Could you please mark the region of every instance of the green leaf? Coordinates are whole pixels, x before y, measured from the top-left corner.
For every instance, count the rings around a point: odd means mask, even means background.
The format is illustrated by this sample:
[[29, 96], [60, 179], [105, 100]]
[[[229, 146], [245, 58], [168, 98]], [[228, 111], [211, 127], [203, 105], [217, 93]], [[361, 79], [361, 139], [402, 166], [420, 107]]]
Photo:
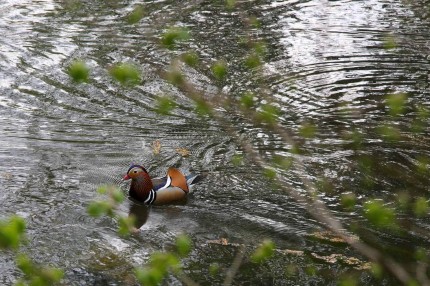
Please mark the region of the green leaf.
[[212, 111], [210, 106], [205, 100], [201, 99], [195, 101], [196, 105], [196, 112], [201, 116], [211, 115]]
[[279, 155], [275, 155], [272, 160], [276, 167], [282, 168], [283, 170], [287, 170], [291, 168], [294, 162], [294, 159], [291, 157], [287, 157]]
[[191, 251], [191, 248], [192, 244], [190, 239], [187, 235], [183, 234], [181, 235], [179, 235], [176, 239], [176, 248], [179, 255], [179, 256], [184, 257], [188, 255]]
[[244, 63], [247, 69], [252, 69], [256, 68], [262, 65], [262, 62], [258, 54], [254, 53], [252, 53], [246, 57]]
[[382, 125], [377, 128], [378, 133], [383, 136], [383, 138], [388, 140], [389, 141], [397, 141], [400, 139], [401, 135], [401, 134], [398, 128], [395, 127], [390, 125]]
[[272, 257], [274, 253], [275, 247], [275, 245], [271, 240], [267, 239], [262, 242], [262, 243], [254, 252], [251, 256], [251, 261], [255, 263], [260, 263]]
[[192, 67], [196, 67], [198, 65], [199, 61], [199, 57], [197, 53], [193, 52], [189, 51], [191, 52], [183, 53], [181, 57], [184, 62], [188, 65]]
[[381, 279], [383, 275], [383, 267], [378, 263], [372, 263], [371, 266], [371, 271], [374, 277], [379, 278], [377, 279]]
[[162, 281], [165, 275], [165, 273], [156, 269], [149, 267], [146, 267], [142, 268], [136, 268], [134, 272], [137, 279], [142, 286], [155, 286], [159, 285]]
[[255, 16], [250, 16], [252, 17], [248, 17], [250, 18], [248, 19], [251, 26], [255, 28], [259, 28], [261, 27], [261, 23], [257, 17]]
[[352, 210], [355, 207], [356, 203], [356, 198], [355, 194], [351, 193], [345, 193], [347, 194], [342, 194], [340, 198], [341, 202], [341, 204], [344, 208], [348, 210]]
[[161, 96], [157, 98], [156, 109], [157, 113], [164, 115], [169, 115], [171, 111], [175, 109], [176, 108], [176, 104], [171, 97], [167, 96]]
[[174, 255], [175, 254], [169, 253], [156, 252], [151, 255], [150, 260], [150, 266], [160, 271], [165, 275], [166, 275], [168, 270], [171, 269], [175, 271], [180, 268], [180, 263], [179, 259]]
[[189, 32], [186, 28], [180, 27], [172, 27], [167, 30], [162, 36], [161, 41], [162, 45], [171, 50], [175, 48], [178, 42], [185, 41], [189, 39], [190, 37]]
[[227, 74], [227, 65], [225, 61], [224, 61], [221, 60], [214, 63], [211, 68], [212, 72], [216, 79], [221, 80], [225, 78]]
[[209, 267], [209, 272], [211, 276], [215, 276], [218, 272], [219, 274], [220, 269], [220, 265], [217, 263], [211, 263]]
[[309, 122], [304, 122], [306, 123], [302, 123], [299, 129], [299, 133], [302, 137], [307, 138], [312, 138], [315, 136], [316, 130], [317, 129], [315, 125]]
[[242, 164], [244, 159], [243, 155], [241, 154], [236, 154], [232, 156], [231, 161], [233, 165], [238, 166]]
[[258, 114], [258, 119], [265, 123], [272, 124], [276, 123], [277, 120], [280, 113], [280, 111], [278, 107], [274, 106], [271, 104], [265, 104], [261, 106], [261, 109]]
[[241, 96], [240, 100], [241, 104], [244, 108], [249, 109], [253, 107], [254, 107], [254, 105], [255, 95], [251, 92], [246, 92]]
[[68, 73], [72, 80], [78, 83], [87, 82], [88, 82], [89, 73], [90, 71], [86, 64], [83, 61], [79, 60], [74, 60], [70, 65], [67, 70]]
[[276, 171], [274, 169], [270, 168], [265, 168], [263, 172], [263, 175], [267, 178], [271, 180], [275, 179], [276, 177]]
[[416, 216], [421, 217], [422, 217], [428, 214], [429, 208], [429, 204], [426, 198], [422, 197], [420, 197], [416, 199], [414, 206], [414, 212]]
[[110, 73], [112, 77], [123, 85], [135, 85], [139, 83], [141, 79], [140, 76], [140, 72], [134, 65], [126, 63], [121, 63], [114, 66], [110, 69]]
[[19, 254], [16, 258], [16, 263], [18, 267], [26, 276], [30, 277], [36, 273], [37, 271], [31, 260], [29, 259], [27, 255], [23, 254]]
[[389, 227], [393, 227], [395, 224], [395, 214], [394, 210], [383, 205], [381, 201], [376, 200], [372, 200], [365, 203], [364, 207], [365, 213], [365, 217], [372, 223], [376, 226], [385, 228]]
[[388, 50], [389, 49], [393, 49], [397, 47], [396, 39], [391, 35], [387, 35], [383, 40], [383, 44], [384, 48]]
[[48, 285], [47, 286], [57, 283], [59, 283], [64, 276], [64, 271], [60, 269], [51, 267], [49, 268], [42, 269], [41, 274], [42, 280], [44, 281], [44, 285]]
[[396, 116], [403, 113], [405, 109], [405, 105], [407, 100], [407, 96], [403, 93], [398, 93], [400, 94], [392, 94], [387, 97], [386, 100], [391, 115]]
[[25, 231], [25, 223], [24, 219], [18, 216], [13, 216], [6, 220], [0, 221], [0, 248], [18, 249], [24, 237]]
[[92, 202], [88, 205], [87, 210], [88, 214], [93, 217], [99, 217], [105, 214], [108, 214], [113, 211], [112, 210], [113, 207], [112, 206], [109, 202], [104, 201], [101, 201], [97, 202]]
[[225, 2], [226, 8], [230, 10], [233, 9], [234, 9], [234, 8], [236, 4], [236, 0], [226, 0]]
[[426, 249], [422, 247], [418, 247], [415, 252], [414, 256], [417, 261], [421, 261], [426, 262], [428, 261], [428, 256], [427, 251]]
[[143, 18], [145, 13], [142, 5], [137, 5], [130, 14], [129, 14], [127, 18], [127, 22], [130, 24], [134, 24], [138, 22]]
[[180, 70], [173, 68], [167, 73], [167, 80], [172, 84], [176, 86], [181, 86], [185, 81], [184, 76]]
[[119, 227], [118, 229], [118, 233], [122, 236], [127, 236], [132, 232], [135, 227], [135, 218], [132, 216], [128, 216], [130, 217], [120, 217], [118, 220]]

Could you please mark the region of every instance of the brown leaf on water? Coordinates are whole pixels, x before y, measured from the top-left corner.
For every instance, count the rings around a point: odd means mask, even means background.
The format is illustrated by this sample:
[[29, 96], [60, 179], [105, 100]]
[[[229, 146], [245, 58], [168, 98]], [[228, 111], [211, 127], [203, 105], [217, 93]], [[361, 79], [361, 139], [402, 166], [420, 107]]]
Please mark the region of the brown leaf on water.
[[156, 155], [160, 154], [161, 148], [161, 144], [160, 140], [155, 140], [152, 144], [153, 153]]
[[319, 255], [315, 253], [311, 253], [311, 256], [315, 258], [316, 259], [321, 260], [327, 263], [333, 264], [338, 263], [346, 264], [350, 266], [352, 266], [356, 269], [361, 270], [370, 269], [370, 263], [368, 262], [364, 262], [355, 257], [351, 257], [345, 256], [341, 254], [321, 255]]
[[288, 249], [278, 249], [280, 250], [276, 250], [280, 253], [286, 255], [291, 255], [302, 256], [304, 255], [304, 251]]
[[176, 152], [179, 154], [184, 157], [186, 157], [190, 155], [190, 151], [188, 149], [184, 148], [180, 147], [182, 148], [178, 148], [177, 147]]
[[207, 243], [210, 244], [216, 244], [226, 246], [236, 246], [234, 247], [240, 246], [244, 246], [241, 244], [235, 243], [231, 243], [225, 238], [219, 238], [221, 239], [213, 240], [208, 240]]
[[[337, 236], [334, 234], [328, 231], [318, 231], [308, 235], [312, 238], [313, 238], [326, 241], [333, 243], [347, 243], [344, 238]], [[358, 237], [353, 236], [349, 235], [349, 238], [353, 240], [358, 240]]]
[[7, 180], [12, 180], [13, 178], [13, 177], [12, 173], [6, 172], [2, 174], [3, 178]]

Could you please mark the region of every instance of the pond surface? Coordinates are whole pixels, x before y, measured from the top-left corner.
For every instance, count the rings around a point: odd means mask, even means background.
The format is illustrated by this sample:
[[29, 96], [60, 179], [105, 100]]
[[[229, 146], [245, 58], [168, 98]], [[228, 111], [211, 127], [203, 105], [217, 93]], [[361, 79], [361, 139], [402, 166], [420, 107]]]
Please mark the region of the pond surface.
[[[423, 105], [429, 107], [429, 75], [430, 65], [429, 8], [425, 1], [370, 0], [366, 1], [249, 1], [238, 5], [240, 13], [227, 10], [222, 1], [144, 1], [146, 16], [136, 24], [127, 24], [126, 17], [139, 1], [30, 1], [2, 0], [0, 7], [0, 216], [21, 215], [27, 220], [29, 244], [24, 248], [37, 262], [65, 269], [65, 285], [135, 285], [132, 267], [144, 264], [152, 251], [165, 249], [177, 235], [184, 232], [190, 235], [196, 247], [185, 263], [189, 276], [203, 285], [220, 285], [224, 275], [211, 277], [208, 270], [210, 263], [217, 262], [223, 271], [229, 267], [238, 250], [235, 244], [244, 244], [250, 252], [263, 238], [273, 239], [280, 254], [285, 249], [306, 251], [304, 256], [282, 254], [260, 267], [246, 262], [235, 279], [237, 285], [276, 285], [333, 284], [345, 273], [354, 273], [363, 284], [378, 284], [367, 271], [356, 271], [352, 266], [315, 260], [311, 253], [325, 256], [336, 254], [362, 258], [347, 247], [315, 239], [312, 234], [323, 229], [301, 206], [272, 184], [250, 160], [239, 166], [232, 164], [232, 158], [241, 149], [222, 124], [213, 119], [200, 117], [194, 110], [194, 103], [161, 76], [176, 56], [190, 49], [198, 51], [201, 63], [198, 69], [187, 68], [186, 73], [193, 83], [210, 95], [222, 90], [235, 98], [248, 89], [259, 93], [263, 82], [274, 102], [281, 107], [280, 124], [295, 132], [303, 122], [312, 122], [318, 126], [316, 137], [306, 143], [306, 153], [300, 156], [306, 171], [292, 170], [285, 179], [298, 190], [304, 189], [299, 179], [304, 177], [317, 182], [323, 175], [337, 187], [320, 196], [343, 222], [360, 221], [361, 207], [345, 213], [339, 205], [339, 194], [353, 191], [361, 199], [376, 197], [389, 199], [402, 190], [413, 190], [418, 196], [428, 192], [428, 178], [415, 178], [417, 161], [430, 156], [429, 129], [405, 136], [394, 144], [383, 140], [373, 130], [387, 121], [387, 111], [383, 104], [388, 93], [407, 93], [408, 106]], [[86, 207], [91, 201], [103, 199], [96, 191], [98, 184], [118, 183], [131, 162], [144, 164], [153, 176], [162, 175], [169, 166], [176, 166], [185, 172], [210, 172], [206, 180], [199, 184], [186, 204], [151, 208], [148, 219], [138, 234], [125, 239], [117, 235], [117, 221], [109, 218], [94, 219], [87, 214]], [[239, 114], [225, 112], [224, 116], [235, 123], [239, 134], [246, 134], [261, 155], [269, 158], [276, 154], [285, 154], [289, 147], [267, 129], [252, 125]], [[261, 25], [250, 32], [254, 37], [267, 43], [268, 55], [261, 75], [244, 68], [242, 61], [249, 51], [239, 40], [250, 33], [243, 21], [242, 13], [259, 18]], [[134, 87], [122, 87], [110, 77], [107, 69], [120, 61], [135, 64], [142, 72], [142, 82]], [[428, 246], [428, 233], [413, 232], [416, 227], [429, 229], [428, 221], [411, 220], [409, 233], [401, 237], [380, 235], [396, 247]], [[160, 35], [169, 26], [186, 26], [193, 38], [174, 52], [160, 46]], [[66, 69], [74, 59], [83, 59], [91, 69], [91, 80], [85, 84], [72, 83]], [[3, 254], [0, 260], [0, 285], [10, 285], [21, 275], [10, 256]], [[169, 94], [179, 106], [168, 117], [155, 112], [156, 99], [160, 94]], [[228, 62], [229, 76], [222, 84], [211, 76], [210, 67], [219, 58]], [[367, 135], [359, 156], [348, 143], [345, 133], [354, 129]], [[357, 156], [376, 159], [371, 173], [365, 174], [354, 166]], [[409, 127], [417, 113], [412, 107], [397, 123], [400, 129]], [[139, 213], [143, 209], [126, 200], [118, 211], [126, 215], [130, 208]], [[161, 152], [156, 156], [151, 147], [157, 139], [161, 144]], [[187, 148], [191, 153], [186, 158], [177, 153], [177, 148]], [[180, 285], [177, 279], [171, 276], [165, 284]], [[223, 238], [232, 244], [222, 245], [212, 242]], [[386, 49], [391, 40], [396, 41], [395, 49]], [[290, 265], [296, 266], [291, 275], [288, 271]]]

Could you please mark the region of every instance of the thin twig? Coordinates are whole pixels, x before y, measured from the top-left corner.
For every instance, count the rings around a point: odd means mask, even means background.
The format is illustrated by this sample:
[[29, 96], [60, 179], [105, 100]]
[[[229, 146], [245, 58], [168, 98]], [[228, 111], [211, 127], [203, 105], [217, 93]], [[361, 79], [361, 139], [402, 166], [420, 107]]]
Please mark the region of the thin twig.
[[232, 283], [234, 278], [242, 263], [245, 253], [245, 246], [243, 245], [239, 248], [238, 252], [235, 257], [232, 264], [228, 270], [226, 274], [225, 281], [224, 279], [223, 285], [226, 286], [230, 286]]

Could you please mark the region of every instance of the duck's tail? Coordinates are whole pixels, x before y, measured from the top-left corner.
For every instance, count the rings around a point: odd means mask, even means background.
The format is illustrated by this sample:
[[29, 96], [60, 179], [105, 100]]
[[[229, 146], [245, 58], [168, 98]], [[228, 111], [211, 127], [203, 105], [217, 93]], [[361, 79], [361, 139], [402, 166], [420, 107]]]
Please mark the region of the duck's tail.
[[186, 176], [187, 183], [190, 187], [198, 183], [204, 179], [208, 174], [207, 172], [202, 172], [204, 173], [196, 174], [190, 174]]

